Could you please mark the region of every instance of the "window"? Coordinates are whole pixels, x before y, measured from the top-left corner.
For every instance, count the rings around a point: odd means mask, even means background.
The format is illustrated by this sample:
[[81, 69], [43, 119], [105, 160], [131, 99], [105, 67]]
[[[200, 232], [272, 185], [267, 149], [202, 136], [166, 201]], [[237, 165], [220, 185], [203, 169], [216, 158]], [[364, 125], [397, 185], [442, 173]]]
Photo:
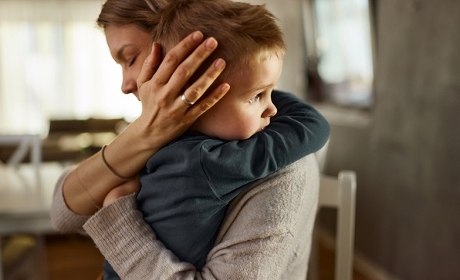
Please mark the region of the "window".
[[123, 117], [130, 121], [140, 113], [140, 103], [131, 95], [127, 96], [121, 93], [121, 71], [110, 56], [103, 32], [95, 22], [101, 7], [101, 1], [93, 0], [68, 0], [64, 1], [42, 0], [0, 0], [0, 133], [38, 133], [43, 135], [47, 133], [49, 119], [69, 118], [84, 119], [91, 117], [108, 118]]
[[341, 105], [357, 107], [368, 107], [372, 105], [373, 99], [373, 65], [369, 0], [311, 0], [310, 13], [305, 14], [313, 19], [306, 23], [306, 28], [314, 29], [306, 32], [307, 48], [309, 68], [310, 95], [315, 99]]

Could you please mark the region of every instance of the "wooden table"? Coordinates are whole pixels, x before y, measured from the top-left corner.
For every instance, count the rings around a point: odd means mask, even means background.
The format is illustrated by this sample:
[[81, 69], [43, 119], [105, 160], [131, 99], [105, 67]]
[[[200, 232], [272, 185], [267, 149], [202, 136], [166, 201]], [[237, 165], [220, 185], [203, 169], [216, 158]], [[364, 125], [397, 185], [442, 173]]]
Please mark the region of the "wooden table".
[[0, 165], [0, 235], [5, 235], [13, 233], [45, 233], [53, 231], [51, 225], [49, 215], [54, 187], [57, 180], [63, 171], [64, 167], [58, 163], [41, 163], [39, 169], [40, 175], [37, 182], [36, 171], [33, 165], [27, 164], [20, 165], [16, 168], [5, 165]]

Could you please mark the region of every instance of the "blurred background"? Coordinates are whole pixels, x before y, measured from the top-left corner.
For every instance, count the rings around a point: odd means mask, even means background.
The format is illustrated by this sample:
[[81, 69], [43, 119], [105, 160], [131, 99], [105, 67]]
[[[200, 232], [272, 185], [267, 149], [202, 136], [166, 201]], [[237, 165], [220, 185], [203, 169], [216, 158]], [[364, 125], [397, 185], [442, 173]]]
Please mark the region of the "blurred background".
[[[332, 127], [323, 173], [336, 176], [340, 170], [354, 170], [357, 175], [357, 191], [354, 251], [354, 268], [367, 279], [460, 279], [460, 219], [456, 216], [460, 211], [460, 78], [460, 16], [460, 1], [452, 0], [247, 0], [258, 5], [264, 3], [278, 18], [284, 32], [288, 48], [283, 71], [278, 88], [295, 94], [311, 103], [326, 116]], [[98, 0], [0, 0], [0, 135], [16, 135], [39, 134], [42, 140], [44, 161], [57, 161], [65, 165], [85, 158], [111, 139], [140, 113], [140, 104], [135, 98], [121, 94], [121, 71], [110, 56], [103, 33], [95, 24], [102, 2]], [[318, 214], [316, 232], [325, 242], [335, 237], [336, 210], [321, 210]], [[4, 161], [13, 151], [0, 147], [0, 158]]]

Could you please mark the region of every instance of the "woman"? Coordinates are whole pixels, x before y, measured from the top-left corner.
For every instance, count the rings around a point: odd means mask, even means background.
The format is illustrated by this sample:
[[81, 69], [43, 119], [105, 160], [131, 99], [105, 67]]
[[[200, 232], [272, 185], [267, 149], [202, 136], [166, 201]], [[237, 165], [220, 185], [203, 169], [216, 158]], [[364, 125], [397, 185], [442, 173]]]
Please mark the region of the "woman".
[[[202, 33], [194, 32], [170, 52], [151, 79], [160, 55], [158, 46], [153, 45], [152, 54], [145, 62], [137, 83], [135, 82], [150, 43], [149, 21], [143, 21], [149, 13], [155, 12], [164, 3], [140, 1], [108, 1], [104, 6], [98, 22], [105, 30], [107, 41], [113, 57], [123, 68], [123, 92], [128, 93], [132, 92], [142, 103], [143, 108], [141, 116], [107, 147], [104, 154], [97, 154], [73, 170], [66, 172], [58, 182], [53, 203], [52, 218], [61, 230], [74, 230], [84, 225], [85, 230], [91, 235], [100, 249], [122, 278], [133, 279], [154, 279], [190, 277], [219, 278], [276, 278], [305, 276], [311, 230], [316, 209], [317, 170], [311, 156], [259, 182], [243, 196], [234, 201], [227, 215], [228, 219], [223, 224], [215, 247], [208, 257], [208, 262], [201, 272], [196, 272], [190, 264], [182, 263], [157, 241], [153, 232], [143, 221], [140, 213], [135, 210], [134, 195], [120, 197], [138, 190], [138, 181], [136, 177], [129, 180], [145, 163], [148, 158], [164, 145], [182, 133], [201, 114], [228, 91], [228, 85], [223, 84], [202, 100], [197, 99], [224, 68], [224, 62], [218, 59], [204, 75], [182, 93], [185, 99], [198, 103], [188, 108], [179, 97], [182, 89], [193, 71], [215, 48], [216, 42], [211, 38], [202, 43], [189, 57], [182, 61], [202, 40]], [[253, 215], [257, 210], [267, 208], [262, 216]], [[106, 206], [89, 220], [89, 216], [95, 213], [102, 206]], [[282, 193], [276, 186], [280, 184], [284, 184]], [[298, 185], [306, 183], [310, 186], [305, 188]], [[311, 168], [309, 173], [302, 168]], [[250, 230], [248, 225], [253, 225], [254, 230]], [[308, 238], [299, 238], [301, 233]], [[278, 204], [283, 207], [276, 210]]]

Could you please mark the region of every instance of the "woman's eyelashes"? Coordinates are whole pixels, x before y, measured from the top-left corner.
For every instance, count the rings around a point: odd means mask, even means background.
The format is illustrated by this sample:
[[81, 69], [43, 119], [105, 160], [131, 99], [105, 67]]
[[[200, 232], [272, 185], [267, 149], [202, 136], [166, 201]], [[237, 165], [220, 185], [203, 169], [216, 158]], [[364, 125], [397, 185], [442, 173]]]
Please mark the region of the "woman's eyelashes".
[[137, 56], [135, 56], [129, 63], [128, 65], [129, 67], [133, 65], [135, 63]]

